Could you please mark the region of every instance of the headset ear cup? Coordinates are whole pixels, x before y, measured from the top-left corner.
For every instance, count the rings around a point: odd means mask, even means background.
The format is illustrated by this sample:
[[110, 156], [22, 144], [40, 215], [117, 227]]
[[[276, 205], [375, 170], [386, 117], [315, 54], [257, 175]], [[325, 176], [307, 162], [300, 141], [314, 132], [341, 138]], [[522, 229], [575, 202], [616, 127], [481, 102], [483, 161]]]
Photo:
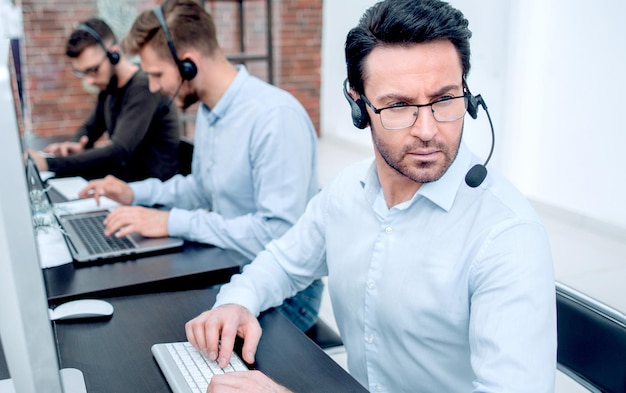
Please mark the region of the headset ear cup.
[[474, 96], [470, 94], [468, 101], [467, 111], [473, 119], [476, 119], [478, 114], [478, 101], [475, 96]]
[[369, 123], [369, 117], [366, 110], [364, 102], [361, 98], [357, 100], [351, 100], [350, 104], [351, 106], [351, 111], [352, 119], [354, 126], [360, 129], [363, 129], [367, 127]]
[[114, 65], [118, 64], [120, 60], [120, 54], [117, 52], [107, 52], [107, 56], [111, 64]]
[[363, 100], [359, 99], [355, 101], [350, 95], [347, 88], [348, 79], [345, 79], [343, 86], [343, 93], [350, 106], [351, 110], [351, 115], [354, 126], [360, 129], [364, 129], [368, 125], [369, 121], [369, 117], [365, 108]]
[[181, 76], [184, 80], [190, 80], [194, 78], [197, 74], [198, 70], [197, 71], [197, 67], [194, 62], [188, 59], [184, 60], [182, 60], [179, 65], [179, 68]]

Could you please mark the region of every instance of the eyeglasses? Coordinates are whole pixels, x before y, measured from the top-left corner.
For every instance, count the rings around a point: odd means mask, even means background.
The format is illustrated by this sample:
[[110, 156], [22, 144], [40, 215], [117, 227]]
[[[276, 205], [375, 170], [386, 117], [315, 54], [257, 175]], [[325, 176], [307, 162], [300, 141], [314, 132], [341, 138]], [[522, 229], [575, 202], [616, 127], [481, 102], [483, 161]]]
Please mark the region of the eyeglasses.
[[73, 69], [73, 71], [74, 75], [80, 78], [83, 78], [87, 76], [95, 76], [98, 72], [103, 63], [107, 60], [107, 59], [106, 55], [101, 62], [95, 66], [84, 70], [83, 71], [75, 69]]
[[451, 97], [445, 97], [428, 104], [406, 104], [402, 103], [382, 108], [376, 108], [364, 95], [360, 95], [363, 100], [374, 112], [380, 116], [382, 126], [386, 129], [391, 130], [397, 130], [412, 127], [416, 122], [420, 108], [429, 106], [436, 121], [441, 122], [451, 122], [459, 119], [463, 117], [467, 109], [468, 100], [470, 96], [466, 95]]

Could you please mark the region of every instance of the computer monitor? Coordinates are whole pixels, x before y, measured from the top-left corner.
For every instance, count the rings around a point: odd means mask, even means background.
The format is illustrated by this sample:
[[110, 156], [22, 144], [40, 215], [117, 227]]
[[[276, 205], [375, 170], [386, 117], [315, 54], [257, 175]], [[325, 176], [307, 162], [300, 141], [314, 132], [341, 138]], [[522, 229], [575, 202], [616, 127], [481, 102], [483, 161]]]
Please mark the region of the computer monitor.
[[11, 379], [0, 381], [0, 392], [38, 393], [47, 392], [54, 393], [87, 392], [81, 372], [74, 369], [59, 370], [59, 362], [48, 313], [48, 305], [41, 268], [39, 263], [26, 182], [14, 103], [10, 79], [14, 72], [10, 72], [8, 64], [10, 40], [0, 36], [0, 179], [4, 184], [0, 193], [0, 338]]

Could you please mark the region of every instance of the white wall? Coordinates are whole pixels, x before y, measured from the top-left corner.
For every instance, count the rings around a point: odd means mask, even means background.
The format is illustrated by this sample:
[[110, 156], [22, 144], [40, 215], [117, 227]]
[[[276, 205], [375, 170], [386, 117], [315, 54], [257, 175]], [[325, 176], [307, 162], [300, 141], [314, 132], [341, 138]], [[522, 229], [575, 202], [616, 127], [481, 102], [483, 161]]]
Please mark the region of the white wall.
[[625, 90], [626, 50], [623, 16], [626, 12], [626, 3], [612, 0], [587, 1], [583, 0], [524, 1], [518, 0], [516, 13], [520, 26], [512, 46], [509, 82], [512, 86], [506, 99], [511, 103], [508, 130], [511, 136], [506, 152], [512, 155], [506, 167], [508, 175], [519, 181], [519, 186], [534, 199], [626, 228], [626, 210], [623, 206], [625, 190], [624, 181], [626, 130], [622, 117], [626, 100]]
[[349, 106], [342, 93], [342, 83], [347, 76], [345, 63], [344, 48], [346, 35], [351, 28], [357, 25], [361, 16], [367, 8], [376, 3], [376, 0], [343, 0], [339, 1], [323, 1], [322, 59], [322, 82], [320, 96], [321, 105], [320, 109], [322, 138], [329, 136], [342, 138], [361, 146], [370, 145], [370, 135], [369, 130], [358, 130], [352, 125]]
[[[483, 95], [493, 119], [496, 133], [496, 149], [490, 165], [503, 171], [529, 198], [626, 229], [626, 209], [622, 207], [626, 186], [622, 168], [626, 168], [626, 154], [622, 154], [622, 146], [626, 145], [626, 127], [620, 115], [626, 111], [626, 45], [623, 16], [626, 12], [626, 3], [613, 0], [590, 1], [586, 0], [481, 0], [450, 0], [452, 5], [461, 9], [469, 20], [472, 33], [472, 68], [468, 80], [472, 93]], [[346, 75], [343, 48], [347, 31], [357, 23], [364, 10], [376, 2], [372, 0], [344, 0], [340, 2], [324, 2], [324, 21], [322, 59], [321, 126], [322, 135], [345, 139], [356, 145], [370, 145], [369, 130], [357, 130], [351, 125], [348, 106], [341, 92], [341, 84]], [[489, 124], [482, 110], [477, 121], [466, 117], [465, 140], [478, 155], [485, 157], [489, 148]]]

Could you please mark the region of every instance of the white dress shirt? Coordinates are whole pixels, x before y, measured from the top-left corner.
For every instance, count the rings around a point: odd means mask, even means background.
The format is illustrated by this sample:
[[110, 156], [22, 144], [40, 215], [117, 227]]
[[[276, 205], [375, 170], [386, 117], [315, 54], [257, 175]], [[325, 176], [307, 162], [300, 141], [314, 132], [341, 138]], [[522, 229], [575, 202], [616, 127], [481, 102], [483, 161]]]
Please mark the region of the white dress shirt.
[[388, 209], [372, 160], [348, 167], [310, 202], [304, 215], [286, 235], [272, 243], [219, 293], [216, 304], [239, 303], [255, 313], [276, 305], [310, 283], [313, 278], [328, 275], [328, 286], [337, 323], [347, 351], [349, 372], [372, 392], [553, 393], [556, 364], [556, 307], [552, 260], [546, 232], [527, 200], [507, 181], [492, 169], [481, 186], [472, 189], [464, 183], [464, 175], [477, 160], [462, 143], [456, 160], [440, 180], [422, 185], [412, 199]]

